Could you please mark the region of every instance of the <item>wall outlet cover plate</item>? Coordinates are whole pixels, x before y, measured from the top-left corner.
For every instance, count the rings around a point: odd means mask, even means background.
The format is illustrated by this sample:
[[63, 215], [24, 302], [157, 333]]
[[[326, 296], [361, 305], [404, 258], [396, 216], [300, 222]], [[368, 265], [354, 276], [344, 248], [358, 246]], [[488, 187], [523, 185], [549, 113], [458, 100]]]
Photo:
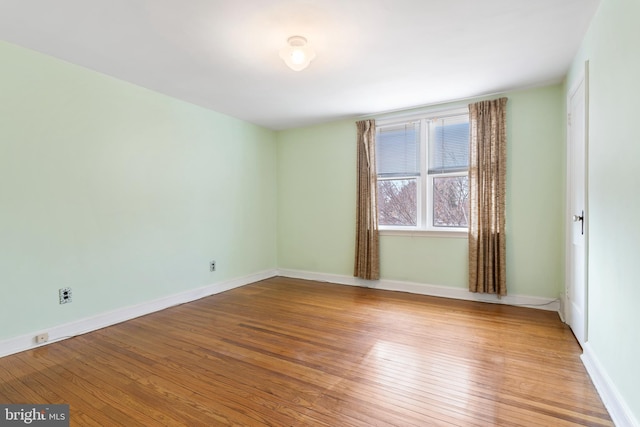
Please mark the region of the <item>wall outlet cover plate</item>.
[[59, 289], [59, 302], [60, 304], [64, 304], [72, 302], [72, 292], [71, 288], [67, 287], [68, 288], [63, 288]]

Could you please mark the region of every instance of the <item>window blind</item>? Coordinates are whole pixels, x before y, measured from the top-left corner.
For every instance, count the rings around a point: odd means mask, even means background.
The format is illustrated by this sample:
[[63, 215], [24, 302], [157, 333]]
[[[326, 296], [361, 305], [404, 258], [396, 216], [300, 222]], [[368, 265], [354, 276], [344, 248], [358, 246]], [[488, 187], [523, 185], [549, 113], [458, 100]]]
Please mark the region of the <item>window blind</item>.
[[439, 119], [434, 119], [430, 121], [430, 131], [429, 158], [428, 173], [434, 173], [460, 172], [468, 170], [469, 162], [469, 128], [468, 115], [454, 116]]
[[398, 125], [394, 125], [378, 128], [376, 138], [376, 147], [377, 155], [376, 159], [378, 175], [384, 177], [399, 177], [420, 176], [420, 122], [410, 122]]

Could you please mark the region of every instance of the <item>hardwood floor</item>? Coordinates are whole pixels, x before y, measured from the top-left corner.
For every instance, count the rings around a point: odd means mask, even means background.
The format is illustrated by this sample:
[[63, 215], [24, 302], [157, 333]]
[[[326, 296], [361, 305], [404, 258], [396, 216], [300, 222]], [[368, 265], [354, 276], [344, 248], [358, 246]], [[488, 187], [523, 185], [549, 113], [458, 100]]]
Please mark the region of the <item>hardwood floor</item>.
[[580, 349], [570, 331], [555, 313], [524, 308], [460, 301], [283, 278], [273, 278], [57, 343], [0, 359], [0, 403], [70, 403], [71, 426], [218, 426], [493, 426], [613, 426], [579, 358]]

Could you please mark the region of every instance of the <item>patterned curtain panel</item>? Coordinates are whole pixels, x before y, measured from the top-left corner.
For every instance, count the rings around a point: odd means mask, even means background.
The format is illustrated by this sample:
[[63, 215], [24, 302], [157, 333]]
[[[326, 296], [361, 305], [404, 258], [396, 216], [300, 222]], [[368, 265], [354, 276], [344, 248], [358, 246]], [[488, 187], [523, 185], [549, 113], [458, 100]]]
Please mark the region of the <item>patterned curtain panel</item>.
[[375, 138], [375, 121], [371, 120], [357, 121], [357, 165], [358, 175], [357, 179], [356, 246], [354, 276], [362, 279], [379, 280], [379, 238], [377, 204], [377, 186]]
[[470, 158], [469, 181], [470, 202], [469, 235], [469, 290], [472, 292], [496, 294], [502, 296], [507, 294], [506, 281], [505, 209], [506, 181], [506, 111], [507, 98], [469, 104], [470, 122]]

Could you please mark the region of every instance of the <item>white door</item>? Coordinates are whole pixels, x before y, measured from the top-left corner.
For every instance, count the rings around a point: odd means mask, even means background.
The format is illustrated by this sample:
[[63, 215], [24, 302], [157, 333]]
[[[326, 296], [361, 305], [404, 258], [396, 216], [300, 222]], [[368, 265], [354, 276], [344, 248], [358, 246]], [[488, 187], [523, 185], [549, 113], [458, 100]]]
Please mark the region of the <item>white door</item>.
[[583, 76], [573, 90], [569, 93], [568, 106], [567, 158], [568, 174], [568, 210], [567, 261], [566, 310], [565, 317], [580, 344], [584, 347], [588, 337], [587, 332], [587, 270], [586, 233], [587, 229], [586, 196], [586, 155], [587, 133], [587, 91], [586, 80]]

